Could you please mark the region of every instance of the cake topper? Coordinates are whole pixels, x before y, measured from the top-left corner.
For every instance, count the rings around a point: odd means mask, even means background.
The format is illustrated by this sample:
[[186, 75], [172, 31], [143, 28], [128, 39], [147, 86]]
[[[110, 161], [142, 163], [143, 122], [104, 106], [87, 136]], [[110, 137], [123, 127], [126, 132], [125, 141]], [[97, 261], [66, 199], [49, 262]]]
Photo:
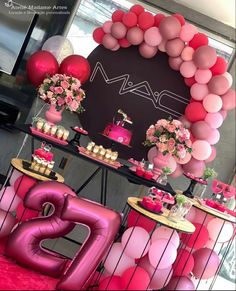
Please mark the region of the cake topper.
[[115, 118], [113, 118], [113, 123], [116, 123], [114, 124], [119, 125], [123, 127], [125, 123], [133, 124], [133, 123], [130, 117], [121, 109], [120, 109], [116, 112], [119, 113], [121, 116], [122, 114], [122, 120], [115, 120]]

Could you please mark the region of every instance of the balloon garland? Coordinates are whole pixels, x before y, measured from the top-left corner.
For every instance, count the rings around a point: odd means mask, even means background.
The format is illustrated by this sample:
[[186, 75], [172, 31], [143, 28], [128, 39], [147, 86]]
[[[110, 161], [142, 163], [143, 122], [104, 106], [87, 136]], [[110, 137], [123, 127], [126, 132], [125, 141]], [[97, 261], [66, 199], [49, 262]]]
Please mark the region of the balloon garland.
[[109, 50], [116, 51], [121, 48], [127, 48], [132, 45], [138, 46], [139, 52], [142, 57], [149, 59], [154, 57], [158, 51], [166, 52], [169, 57], [169, 64], [172, 69], [180, 72], [184, 79], [186, 85], [190, 87], [191, 99], [185, 110], [185, 114], [180, 119], [191, 132], [192, 148], [193, 148], [191, 160], [181, 165], [173, 175], [176, 177], [181, 175], [182, 171], [190, 171], [201, 176], [205, 167], [205, 163], [213, 161], [216, 156], [216, 150], [214, 146], [220, 139], [220, 134], [218, 129], [222, 124], [227, 115], [227, 111], [235, 108], [236, 98], [235, 91], [230, 88], [232, 85], [232, 77], [227, 71], [227, 62], [221, 57], [217, 56], [216, 50], [212, 47], [208, 45], [208, 38], [204, 33], [199, 33], [194, 25], [187, 23], [182, 15], [178, 14], [174, 14], [170, 16], [166, 16], [161, 13], [154, 15], [146, 11], [141, 5], [136, 4], [127, 12], [120, 10], [114, 11], [110, 20], [106, 21], [102, 26], [95, 29], [93, 33], [93, 38], [97, 43], [102, 45]]

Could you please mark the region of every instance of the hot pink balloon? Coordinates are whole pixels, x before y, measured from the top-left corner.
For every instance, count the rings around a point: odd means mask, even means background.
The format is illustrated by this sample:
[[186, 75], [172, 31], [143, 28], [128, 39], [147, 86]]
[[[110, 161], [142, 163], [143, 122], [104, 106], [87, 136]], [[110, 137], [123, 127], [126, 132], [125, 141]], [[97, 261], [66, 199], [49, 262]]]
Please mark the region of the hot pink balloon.
[[221, 110], [223, 104], [222, 101], [221, 97], [217, 95], [213, 94], [208, 94], [203, 100], [203, 105], [206, 111], [210, 113], [214, 113], [220, 111], [220, 108]]
[[195, 211], [195, 217], [193, 221], [193, 223], [197, 223], [201, 225], [207, 226], [208, 222], [212, 220], [214, 217], [212, 215], [208, 214], [205, 212], [201, 210], [196, 208]]
[[124, 249], [125, 254], [128, 256], [132, 258], [139, 258], [146, 255], [149, 250], [150, 246], [150, 238], [148, 232], [144, 229], [140, 227], [136, 226], [127, 229], [122, 236], [121, 242]]
[[192, 85], [190, 91], [190, 95], [191, 93], [192, 98], [198, 101], [200, 101], [204, 99], [209, 93], [208, 86], [204, 84], [202, 84], [196, 83]]
[[189, 275], [192, 270], [194, 266], [194, 259], [191, 253], [188, 251], [182, 248], [178, 250], [178, 252], [177, 257], [172, 267], [173, 267], [174, 276], [185, 276]]
[[193, 60], [196, 66], [200, 69], [207, 69], [213, 66], [215, 63], [217, 59], [217, 57], [216, 50], [213, 48], [207, 45], [203, 46], [201, 46], [197, 48], [193, 56]]
[[197, 160], [193, 158], [188, 162], [189, 163], [183, 165], [182, 168], [183, 166], [183, 171], [186, 173], [192, 173], [194, 175], [198, 177], [201, 177], [203, 174], [205, 167], [205, 163], [203, 161]]
[[180, 118], [179, 116], [179, 121], [181, 121], [184, 127], [188, 129], [190, 128], [192, 123], [188, 120], [186, 118], [183, 114]]
[[111, 275], [113, 276], [109, 276], [102, 280], [99, 284], [98, 290], [122, 290], [121, 277], [119, 276]]
[[180, 67], [180, 72], [183, 77], [188, 78], [193, 77], [197, 69], [193, 61], [186, 61], [188, 62], [183, 62]]
[[193, 142], [192, 147], [192, 155], [195, 159], [203, 161], [204, 160], [210, 157], [211, 153], [211, 148], [210, 143], [204, 140], [197, 140]]
[[212, 76], [212, 72], [208, 69], [202, 70], [203, 69], [198, 69], [195, 74], [195, 79], [197, 83], [202, 84], [206, 84], [211, 80]]
[[147, 272], [142, 268], [138, 266], [136, 266], [128, 269], [122, 274], [121, 278], [122, 284], [122, 289], [120, 290], [145, 290], [147, 289], [150, 282], [150, 278]]
[[174, 178], [178, 178], [179, 177], [183, 174], [183, 170], [181, 166], [182, 165], [177, 164], [176, 170], [171, 174], [170, 173], [170, 177]]
[[182, 58], [181, 57], [177, 57], [173, 58], [174, 57], [169, 57], [168, 61], [169, 65], [173, 70], [178, 71], [179, 71], [180, 67], [183, 62]]
[[182, 27], [180, 32], [180, 36], [179, 36], [184, 42], [188, 42], [193, 38], [197, 31], [196, 27], [193, 25], [189, 23], [185, 23]]
[[25, 196], [32, 187], [37, 184], [38, 181], [35, 179], [26, 175], [22, 175], [17, 178], [14, 184], [14, 190], [16, 193], [19, 198], [24, 199]]
[[118, 43], [117, 39], [113, 37], [110, 33], [106, 34], [105, 34], [102, 41], [103, 46], [108, 49], [113, 49]]
[[185, 61], [191, 61], [193, 57], [194, 49], [192, 47], [188, 47], [188, 46], [184, 48], [181, 54], [181, 58]]
[[105, 22], [104, 23], [102, 26], [104, 32], [108, 34], [112, 33], [111, 32], [111, 29], [113, 22], [109, 20]]
[[143, 57], [148, 59], [154, 57], [156, 54], [158, 50], [157, 47], [150, 46], [145, 43], [141, 43], [143, 44], [139, 45], [139, 52], [141, 55]]
[[116, 38], [117, 39], [121, 39], [125, 37], [127, 32], [127, 29], [125, 25], [121, 22], [116, 22], [112, 24], [111, 28], [111, 32], [112, 36]]
[[123, 272], [130, 267], [134, 266], [135, 264], [135, 259], [128, 256], [124, 253], [124, 250], [121, 243], [119, 242], [117, 242], [112, 245], [112, 246], [104, 263], [104, 267], [107, 272], [111, 274], [118, 275], [122, 275]]
[[223, 123], [223, 118], [221, 114], [219, 113], [221, 112], [218, 112], [214, 113], [208, 113], [205, 118], [205, 120], [211, 127], [212, 128], [219, 128]]
[[31, 210], [25, 207], [24, 206], [22, 201], [18, 206], [16, 210], [16, 216], [19, 221], [24, 221], [32, 218], [37, 217], [39, 212], [37, 211]]
[[207, 139], [207, 138], [210, 134], [212, 130], [212, 129], [209, 124], [205, 121], [198, 121], [194, 123], [193, 123], [191, 127], [191, 131], [195, 138], [198, 139], [203, 140]]
[[215, 145], [220, 139], [220, 134], [218, 130], [219, 129], [212, 129], [211, 133], [207, 139], [207, 141], [208, 141], [210, 145]]
[[184, 48], [185, 44], [183, 41], [178, 38], [174, 38], [176, 39], [168, 40], [166, 43], [166, 53], [171, 57], [176, 57], [180, 56]]
[[21, 200], [15, 193], [14, 189], [12, 186], [9, 186], [2, 188], [0, 192], [0, 209], [11, 212], [11, 211], [15, 211], [17, 207]]
[[229, 89], [222, 97], [221, 95], [222, 99], [222, 104], [223, 102], [222, 109], [225, 110], [231, 110], [235, 108], [236, 106], [236, 94], [235, 90], [231, 89]]
[[151, 243], [154, 243], [156, 240], [161, 239], [165, 239], [170, 240], [170, 241], [176, 248], [177, 249], [179, 245], [180, 241], [178, 233], [174, 230], [164, 226], [159, 226], [161, 227], [156, 228], [151, 237]]
[[148, 29], [147, 29], [144, 34], [144, 39], [146, 43], [150, 46], [157, 46], [161, 43], [162, 39], [162, 37], [160, 33], [158, 28], [156, 27], [152, 27]]
[[162, 42], [159, 44], [158, 49], [162, 52], [166, 52], [166, 48], [165, 48], [167, 40], [166, 39], [162, 39]]
[[228, 72], [226, 72], [223, 74], [221, 75], [223, 76], [227, 79], [229, 83], [229, 87], [231, 87], [233, 83], [233, 79], [232, 75]]
[[151, 219], [150, 219], [145, 216], [134, 210], [131, 210], [128, 215], [127, 218], [127, 224], [128, 228], [135, 226], [139, 226], [143, 228], [148, 232], [149, 232], [153, 231], [156, 225], [156, 222]]
[[198, 250], [193, 253], [194, 260], [194, 264], [193, 273], [196, 278], [207, 279], [208, 279], [214, 276], [217, 271], [220, 261], [219, 257], [216, 252], [211, 249], [207, 248], [203, 248]]
[[195, 288], [194, 284], [190, 278], [182, 276], [183, 277], [173, 277], [170, 281], [168, 285], [163, 289], [166, 290], [182, 290], [180, 291], [187, 290], [195, 290]]
[[174, 262], [176, 258], [177, 254], [177, 250], [174, 244], [173, 244], [166, 239], [159, 239], [152, 243], [150, 249], [148, 253], [150, 264], [155, 268], [161, 269], [165, 269], [171, 266]]
[[214, 94], [218, 95], [222, 95], [226, 93], [230, 87], [227, 78], [222, 75], [217, 75], [212, 77], [208, 84], [209, 91]]
[[10, 186], [14, 186], [15, 181], [21, 176], [24, 175], [22, 173], [15, 169], [14, 169], [9, 180], [9, 182]]
[[181, 26], [180, 22], [174, 17], [172, 16], [168, 16], [164, 18], [160, 21], [159, 29], [163, 38], [168, 39], [166, 40], [173, 39], [179, 36], [181, 30]]
[[127, 35], [126, 37], [129, 43], [133, 45], [138, 45], [142, 43], [144, 38], [144, 35], [143, 30], [138, 27], [133, 27], [128, 30]]
[[0, 238], [1, 238], [5, 237], [9, 235], [12, 229], [16, 222], [15, 217], [9, 212], [3, 211], [5, 210], [0, 209]]

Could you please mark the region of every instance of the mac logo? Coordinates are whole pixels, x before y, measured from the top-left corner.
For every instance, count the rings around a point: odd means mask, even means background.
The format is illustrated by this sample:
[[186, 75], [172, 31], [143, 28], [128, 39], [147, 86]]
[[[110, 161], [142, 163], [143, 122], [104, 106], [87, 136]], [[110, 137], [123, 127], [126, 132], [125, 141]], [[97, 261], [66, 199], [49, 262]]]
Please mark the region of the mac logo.
[[100, 62], [96, 62], [95, 66], [90, 77], [91, 84], [99, 73], [101, 74], [106, 84], [112, 84], [117, 82], [121, 82], [121, 86], [119, 92], [120, 95], [124, 95], [130, 93], [137, 95], [142, 98], [144, 98], [150, 101], [155, 109], [161, 110], [174, 117], [178, 117], [182, 114], [175, 110], [177, 104], [179, 101], [182, 105], [187, 105], [189, 102], [189, 100], [168, 90], [162, 90], [161, 92], [153, 91], [148, 81], [143, 81], [139, 83], [135, 84], [131, 81], [130, 82], [131, 78], [129, 74], [124, 74], [113, 78], [109, 78], [103, 66]]

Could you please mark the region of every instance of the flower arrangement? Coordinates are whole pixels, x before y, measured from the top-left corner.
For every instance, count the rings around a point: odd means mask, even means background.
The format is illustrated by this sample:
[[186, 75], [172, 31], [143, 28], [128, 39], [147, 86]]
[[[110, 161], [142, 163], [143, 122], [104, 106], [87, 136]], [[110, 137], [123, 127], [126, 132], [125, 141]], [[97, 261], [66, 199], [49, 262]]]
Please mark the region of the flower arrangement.
[[44, 79], [42, 84], [39, 86], [38, 93], [39, 98], [43, 99], [47, 103], [55, 105], [56, 110], [59, 111], [63, 109], [68, 109], [72, 112], [76, 112], [80, 113], [84, 111], [84, 109], [81, 105], [81, 103], [85, 97], [85, 93], [83, 89], [81, 89], [81, 83], [78, 79], [71, 76], [68, 76], [64, 74], [56, 74], [51, 77], [48, 77]]
[[148, 129], [146, 133], [146, 140], [143, 144], [148, 146], [155, 145], [158, 149], [163, 155], [170, 154], [175, 157], [179, 159], [183, 159], [187, 154], [192, 152], [190, 136], [190, 133], [188, 129], [184, 128], [183, 124], [178, 120], [173, 119], [169, 118], [167, 119], [161, 119], [157, 121], [155, 125], [151, 125]]
[[205, 180], [209, 179], [210, 178], [214, 179], [215, 178], [217, 177], [217, 174], [213, 168], [206, 168], [204, 171], [202, 178]]

